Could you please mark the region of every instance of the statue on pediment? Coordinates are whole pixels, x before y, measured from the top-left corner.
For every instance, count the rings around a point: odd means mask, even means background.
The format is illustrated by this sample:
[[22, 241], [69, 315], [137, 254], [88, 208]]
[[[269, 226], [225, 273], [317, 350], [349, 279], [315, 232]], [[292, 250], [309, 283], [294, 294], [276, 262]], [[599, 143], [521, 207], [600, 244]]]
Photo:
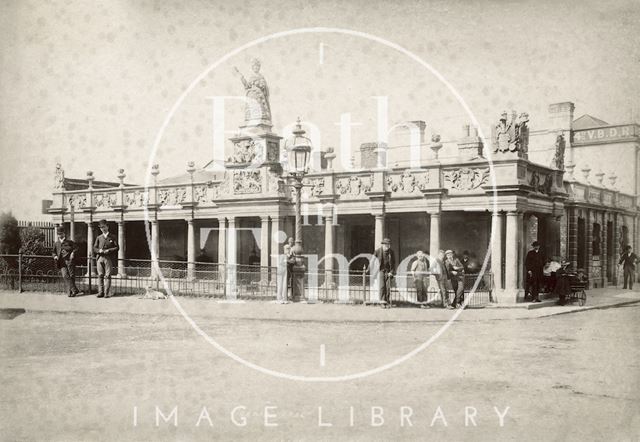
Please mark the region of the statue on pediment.
[[493, 151], [498, 153], [517, 152], [519, 156], [526, 156], [528, 149], [528, 145], [529, 131], [528, 126], [529, 116], [526, 112], [519, 115], [513, 110], [509, 121], [507, 112], [503, 112], [497, 125], [493, 127], [492, 136]]
[[563, 133], [557, 134], [555, 145], [555, 154], [553, 160], [553, 165], [556, 169], [560, 170], [564, 170], [564, 163], [565, 147], [566, 145]]
[[64, 171], [61, 164], [57, 162], [54, 177], [54, 189], [59, 190], [64, 190]]
[[247, 99], [245, 106], [245, 123], [248, 125], [253, 125], [261, 123], [271, 123], [271, 115], [269, 99], [269, 91], [267, 83], [263, 75], [259, 72], [261, 66], [260, 61], [254, 58], [252, 61], [252, 67], [253, 75], [247, 80], [236, 67], [233, 68], [236, 75], [239, 76], [244, 86]]

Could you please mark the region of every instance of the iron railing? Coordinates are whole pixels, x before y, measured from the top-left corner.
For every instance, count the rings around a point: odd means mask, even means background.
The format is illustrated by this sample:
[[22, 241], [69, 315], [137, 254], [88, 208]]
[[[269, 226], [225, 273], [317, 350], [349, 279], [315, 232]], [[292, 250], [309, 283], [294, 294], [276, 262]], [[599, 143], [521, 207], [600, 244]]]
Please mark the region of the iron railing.
[[[159, 260], [155, 267], [151, 260], [127, 259], [114, 262], [111, 281], [112, 295], [142, 295], [148, 287], [157, 290], [168, 291], [177, 296], [274, 300], [277, 292], [277, 268], [245, 265]], [[304, 272], [304, 298], [309, 301], [355, 303], [368, 303], [378, 299], [379, 286], [366, 268], [359, 271], [341, 272], [324, 270]], [[51, 256], [15, 255], [0, 255], [0, 288], [21, 291], [42, 291], [65, 294], [66, 288], [64, 281]], [[470, 294], [479, 275], [464, 275], [464, 292], [470, 307], [480, 307], [494, 302], [492, 273], [486, 273], [479, 278], [475, 292]], [[88, 294], [97, 292], [98, 280], [95, 259], [76, 259], [75, 274], [77, 288]], [[408, 274], [395, 275], [391, 283], [391, 300], [395, 303], [417, 303], [415, 285], [412, 276]], [[429, 278], [427, 295], [429, 303], [439, 304], [440, 296], [434, 276]], [[449, 289], [449, 297], [453, 297], [453, 291]], [[291, 299], [292, 292], [289, 287], [288, 292]]]

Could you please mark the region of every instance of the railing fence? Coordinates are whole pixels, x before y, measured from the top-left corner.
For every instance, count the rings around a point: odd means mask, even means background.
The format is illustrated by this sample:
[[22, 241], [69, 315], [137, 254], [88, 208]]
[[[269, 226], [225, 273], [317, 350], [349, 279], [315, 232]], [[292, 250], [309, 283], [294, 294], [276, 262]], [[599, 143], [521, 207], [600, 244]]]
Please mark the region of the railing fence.
[[[114, 263], [111, 281], [112, 295], [142, 295], [146, 289], [163, 290], [167, 287], [173, 295], [218, 298], [276, 300], [277, 286], [277, 268], [243, 265], [159, 260], [155, 265], [151, 260], [124, 259]], [[367, 303], [379, 299], [378, 281], [365, 268], [359, 271], [341, 272], [321, 269], [317, 271], [306, 271], [304, 275], [304, 298], [310, 302]], [[59, 270], [51, 256], [20, 255], [0, 255], [0, 288], [22, 291], [44, 291], [63, 294], [67, 289]], [[472, 297], [470, 292], [479, 275], [464, 275], [464, 293], [470, 307], [481, 307], [494, 301], [492, 273], [482, 274]], [[74, 271], [77, 288], [86, 293], [96, 293], [99, 279], [95, 258], [76, 260]], [[417, 295], [413, 278], [409, 273], [394, 276], [391, 285], [391, 300], [395, 303], [417, 303]], [[439, 304], [440, 296], [435, 279], [431, 276], [428, 283], [427, 299], [429, 303]], [[453, 291], [449, 289], [449, 298], [453, 298]]]

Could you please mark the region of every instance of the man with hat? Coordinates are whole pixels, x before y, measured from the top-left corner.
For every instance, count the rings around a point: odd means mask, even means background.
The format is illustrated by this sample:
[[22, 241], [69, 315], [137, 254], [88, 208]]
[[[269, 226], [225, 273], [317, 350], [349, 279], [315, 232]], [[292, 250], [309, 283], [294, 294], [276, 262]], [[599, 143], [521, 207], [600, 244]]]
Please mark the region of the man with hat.
[[97, 297], [99, 298], [103, 297], [108, 298], [111, 296], [110, 288], [111, 284], [111, 275], [113, 267], [113, 260], [116, 259], [116, 254], [119, 249], [115, 235], [109, 233], [109, 228], [106, 220], [102, 219], [98, 224], [102, 234], [97, 237], [94, 243], [93, 249], [94, 253], [97, 257], [96, 261], [99, 280], [99, 291]]
[[639, 260], [636, 254], [632, 252], [632, 247], [628, 245], [624, 247], [624, 252], [620, 258], [619, 262], [619, 266], [623, 266], [624, 284], [622, 289], [627, 289], [627, 286], [631, 291], [633, 288], [633, 283], [635, 276], [635, 265]]
[[462, 307], [464, 303], [464, 267], [453, 251], [454, 250], [446, 250], [445, 255], [445, 262], [446, 272], [449, 277], [451, 287], [454, 292], [454, 298], [450, 307], [453, 308]]
[[74, 261], [76, 252], [78, 248], [74, 241], [66, 238], [66, 233], [64, 227], [60, 226], [56, 228], [58, 238], [54, 244], [52, 255], [56, 265], [56, 268], [59, 269], [67, 287], [69, 297], [74, 297], [82, 294], [75, 285], [75, 265]]
[[394, 273], [395, 265], [395, 256], [393, 251], [390, 247], [391, 242], [389, 238], [384, 238], [381, 243], [381, 246], [375, 250], [374, 255], [379, 266], [379, 272], [375, 276], [379, 277], [381, 306], [384, 308], [390, 308], [390, 283]]
[[527, 254], [525, 260], [525, 267], [527, 274], [527, 286], [525, 292], [525, 301], [528, 293], [531, 294], [532, 302], [541, 302], [538, 295], [543, 278], [543, 271], [545, 263], [545, 259], [542, 252], [540, 250], [540, 244], [537, 240], [532, 243], [532, 249]]

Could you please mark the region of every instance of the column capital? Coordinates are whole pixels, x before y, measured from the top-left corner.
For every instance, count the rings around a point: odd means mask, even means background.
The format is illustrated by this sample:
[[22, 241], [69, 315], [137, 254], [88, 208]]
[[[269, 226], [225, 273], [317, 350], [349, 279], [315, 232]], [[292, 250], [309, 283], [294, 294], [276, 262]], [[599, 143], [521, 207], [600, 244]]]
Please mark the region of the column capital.
[[425, 212], [431, 217], [441, 217], [441, 215], [442, 211], [438, 210], [429, 210], [429, 209]]

